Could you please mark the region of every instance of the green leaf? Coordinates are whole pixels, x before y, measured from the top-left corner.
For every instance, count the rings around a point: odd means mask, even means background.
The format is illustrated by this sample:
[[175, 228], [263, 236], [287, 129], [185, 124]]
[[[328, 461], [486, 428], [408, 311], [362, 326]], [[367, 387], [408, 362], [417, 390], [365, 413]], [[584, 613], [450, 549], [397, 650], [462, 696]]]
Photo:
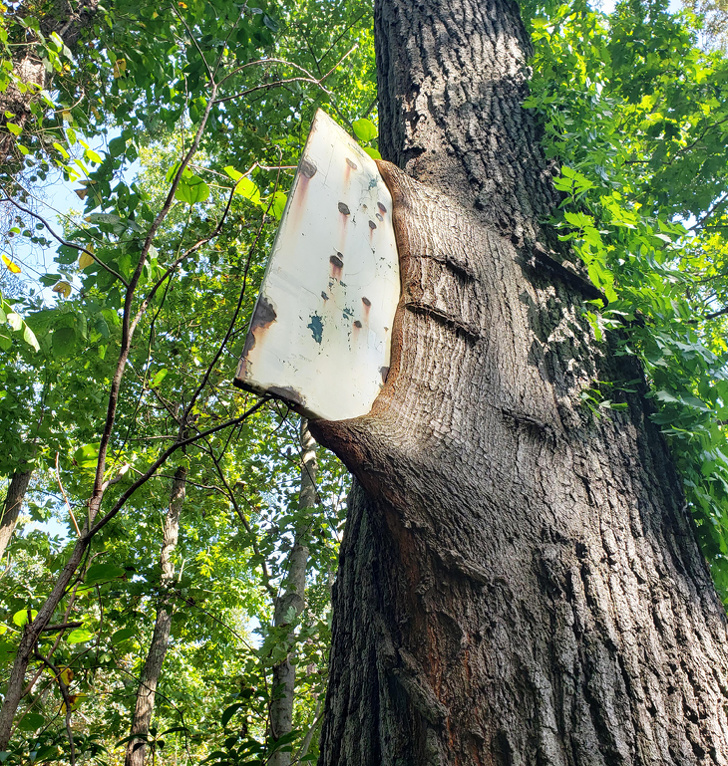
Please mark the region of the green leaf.
[[164, 379], [168, 375], [168, 371], [165, 367], [156, 373], [151, 381], [151, 385], [154, 387], [158, 386]]
[[234, 181], [238, 181], [239, 179], [243, 177], [243, 174], [232, 166], [230, 165], [223, 168], [224, 172]]
[[355, 136], [361, 141], [366, 142], [370, 141], [376, 138], [378, 134], [378, 129], [372, 121], [366, 118], [361, 118], [354, 121], [352, 124]]
[[380, 153], [378, 150], [371, 147], [363, 147], [363, 149], [368, 155], [374, 159], [383, 159]]
[[246, 708], [246, 703], [238, 702], [231, 705], [224, 710], [221, 719], [221, 724], [223, 728], [224, 728], [235, 714], [240, 710]]
[[210, 188], [200, 177], [185, 171], [180, 179], [177, 189], [174, 197], [190, 205], [196, 204], [205, 200], [210, 196]]
[[72, 631], [66, 638], [67, 643], [71, 644], [84, 643], [94, 638], [94, 633], [88, 630], [81, 628], [79, 628]]
[[[28, 613], [28, 609], [23, 609], [18, 611], [13, 615], [12, 620], [15, 625], [22, 628], [29, 622]], [[37, 615], [37, 610], [30, 610], [31, 619], [35, 619]]]
[[280, 220], [283, 214], [287, 200], [287, 195], [283, 192], [278, 191], [275, 192], [271, 206], [271, 211], [277, 220]]
[[23, 331], [23, 337], [25, 342], [28, 343], [37, 353], [40, 349], [40, 347], [36, 337], [32, 330], [25, 324]]
[[53, 142], [53, 146], [63, 157], [66, 160], [70, 159], [70, 156], [64, 147], [58, 142]]
[[257, 185], [248, 177], [241, 177], [235, 188], [235, 193], [239, 194], [257, 205], [260, 201], [260, 191]]
[[7, 129], [15, 136], [19, 136], [22, 131], [21, 126], [7, 121], [6, 125]]
[[264, 25], [274, 33], [277, 33], [279, 30], [279, 26], [278, 22], [267, 14], [263, 14], [263, 21]]
[[69, 356], [75, 348], [76, 333], [73, 327], [61, 327], [54, 330], [52, 336], [52, 345], [53, 353], [56, 357], [61, 358]]
[[115, 138], [110, 140], [108, 146], [109, 150], [109, 154], [114, 158], [124, 154], [126, 147], [126, 140], [121, 136]]
[[90, 566], [84, 579], [85, 586], [92, 586], [122, 577], [126, 574], [126, 570], [112, 563], [101, 563]]
[[129, 627], [118, 630], [111, 636], [111, 643], [115, 645], [123, 642], [134, 636], [138, 631], [134, 628]]
[[567, 211], [564, 214], [565, 219], [574, 226], [580, 228], [584, 228], [588, 226], [593, 227], [594, 225], [594, 219], [593, 217], [580, 212], [576, 213]]
[[18, 727], [22, 730], [28, 732], [35, 731], [46, 724], [46, 720], [44, 716], [37, 713], [29, 712], [19, 722]]

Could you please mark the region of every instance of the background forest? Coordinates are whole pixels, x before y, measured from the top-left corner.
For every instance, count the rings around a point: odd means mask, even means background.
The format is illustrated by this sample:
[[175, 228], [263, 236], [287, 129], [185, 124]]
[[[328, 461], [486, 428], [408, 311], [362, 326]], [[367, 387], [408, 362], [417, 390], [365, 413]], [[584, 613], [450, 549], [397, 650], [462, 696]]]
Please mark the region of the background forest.
[[[330, 600], [349, 478], [334, 457], [315, 448], [304, 421], [280, 404], [235, 390], [231, 383], [270, 247], [313, 114], [321, 106], [378, 157], [372, 9], [368, 2], [182, 0], [169, 4], [88, 0], [79, 3], [20, 0], [0, 7], [0, 290], [0, 497], [5, 497], [0, 534], [0, 763], [286, 764], [316, 761], [330, 638]], [[523, 5], [535, 45], [530, 105], [544, 120], [544, 143], [563, 202], [554, 224], [585, 265], [598, 292], [587, 314], [597, 333], [619, 329], [623, 353], [639, 356], [652, 387], [654, 415], [674, 450], [704, 550], [721, 593], [728, 594], [728, 385], [726, 331], [728, 312], [728, 64], [725, 52], [726, 9], [712, 2], [675, 14], [663, 3], [632, 0], [607, 15], [583, 3]], [[620, 405], [621, 393], [597, 381], [582, 403], [594, 416]], [[69, 214], [54, 213], [61, 181], [77, 195]]]

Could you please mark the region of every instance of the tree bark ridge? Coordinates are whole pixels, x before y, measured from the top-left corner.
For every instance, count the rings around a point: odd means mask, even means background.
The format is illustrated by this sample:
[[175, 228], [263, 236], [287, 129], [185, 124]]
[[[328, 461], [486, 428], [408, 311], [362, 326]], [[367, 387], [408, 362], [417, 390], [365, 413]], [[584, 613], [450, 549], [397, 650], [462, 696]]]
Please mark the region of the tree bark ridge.
[[22, 471], [15, 471], [11, 477], [3, 507], [2, 517], [0, 521], [0, 558], [2, 557], [9, 543], [17, 523], [18, 516], [26, 494], [33, 473], [33, 469]]
[[431, 184], [466, 207], [474, 208], [497, 230], [518, 241], [536, 241], [540, 235], [538, 221], [548, 214], [556, 199], [550, 170], [540, 153], [538, 127], [520, 105], [527, 94], [528, 59], [531, 54], [531, 42], [519, 18], [517, 5], [509, 0], [491, 0], [485, 3], [468, 0], [443, 8], [439, 0], [413, 4], [399, 0], [380, 2], [375, 3], [376, 51], [379, 82], [380, 149], [383, 156], [419, 180]]
[[[311, 424], [317, 439], [335, 450], [356, 476], [336, 587], [331, 676], [322, 741], [322, 765], [385, 764], [534, 764], [555, 766], [728, 763], [726, 622], [684, 505], [680, 484], [661, 435], [651, 422], [637, 366], [594, 338], [578, 295], [567, 284], [553, 284], [529, 264], [515, 245], [460, 205], [382, 162], [380, 166], [394, 197], [394, 223], [401, 260], [402, 296], [394, 329], [392, 366], [386, 386], [368, 416], [349, 421]], [[581, 402], [595, 380], [627, 381], [640, 392], [616, 394], [628, 408], [595, 416]]]

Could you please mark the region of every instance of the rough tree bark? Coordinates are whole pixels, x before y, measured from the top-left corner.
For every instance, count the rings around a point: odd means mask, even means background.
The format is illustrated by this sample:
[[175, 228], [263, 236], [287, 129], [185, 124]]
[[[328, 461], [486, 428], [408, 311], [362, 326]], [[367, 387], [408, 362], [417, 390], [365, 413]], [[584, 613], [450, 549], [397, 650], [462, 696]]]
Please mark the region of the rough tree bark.
[[[300, 524], [296, 529], [294, 542], [288, 558], [287, 586], [284, 591], [276, 600], [274, 612], [274, 627], [286, 627], [299, 617], [305, 605], [305, 583], [309, 551], [305, 541], [310, 531], [306, 524]], [[275, 694], [270, 706], [270, 727], [273, 738], [278, 739], [292, 731], [296, 670], [289, 654], [284, 661], [273, 668], [273, 687]], [[317, 503], [316, 478], [317, 471], [316, 444], [310, 432], [307, 419], [302, 417], [300, 424], [301, 462], [300, 487], [298, 505], [301, 510], [314, 507]], [[291, 766], [291, 753], [278, 750], [273, 753], [268, 762], [272, 766]]]
[[545, 253], [552, 238], [538, 225], [555, 201], [532, 116], [520, 107], [526, 88], [529, 43], [514, 3], [507, 1], [377, 0], [375, 14], [380, 94], [380, 143], [383, 154], [403, 168], [380, 164], [394, 197], [393, 219], [401, 258], [402, 295], [396, 319], [391, 374], [370, 415], [352, 421], [311, 423], [317, 441], [334, 449], [355, 476], [334, 598], [335, 615], [330, 676], [319, 763], [324, 766], [457, 764], [619, 766], [728, 763], [728, 647], [725, 618], [686, 511], [679, 478], [641, 392], [623, 395], [629, 408], [594, 417], [580, 403], [580, 394], [599, 380], [644, 379], [636, 365], [596, 341], [583, 315], [583, 298], [594, 290]]
[[161, 573], [160, 584], [161, 594], [157, 609], [153, 634], [140, 678], [130, 732], [135, 737], [128, 742], [125, 757], [125, 766], [144, 766], [146, 747], [146, 741], [154, 708], [156, 691], [165, 657], [168, 649], [172, 617], [169, 590], [174, 578], [174, 568], [171, 557], [177, 545], [179, 534], [179, 521], [185, 498], [187, 468], [179, 465], [174, 475], [170, 496], [170, 501], [164, 523], [160, 562]]
[[2, 557], [15, 529], [20, 509], [22, 506], [33, 472], [32, 468], [30, 470], [14, 472], [11, 478], [4, 503], [2, 517], [0, 521], [0, 558]]

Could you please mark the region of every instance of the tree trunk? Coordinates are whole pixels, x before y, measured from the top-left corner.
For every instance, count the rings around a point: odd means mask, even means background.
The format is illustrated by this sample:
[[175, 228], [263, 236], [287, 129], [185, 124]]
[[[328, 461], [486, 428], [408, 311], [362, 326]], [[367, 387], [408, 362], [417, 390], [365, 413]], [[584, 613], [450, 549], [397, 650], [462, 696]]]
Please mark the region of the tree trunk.
[[642, 380], [635, 361], [613, 354], [612, 342], [597, 343], [583, 312], [583, 297], [594, 289], [543, 252], [551, 238], [538, 226], [555, 200], [530, 113], [522, 109], [528, 42], [515, 5], [504, 0], [473, 2], [379, 0], [375, 9], [382, 151], [430, 188], [383, 162], [380, 167], [394, 196], [393, 219], [401, 261], [402, 296], [394, 325], [392, 367], [385, 387], [369, 415], [351, 421], [311, 423], [317, 441], [335, 450], [355, 475], [334, 598], [333, 644], [320, 759], [321, 766], [523, 765], [554, 766], [728, 764], [728, 663], [725, 616], [694, 535], [677, 474], [641, 391], [621, 395], [628, 408], [594, 416], [579, 396], [598, 381]]
[[[23, 128], [31, 115], [31, 103], [39, 97], [39, 92], [49, 86], [50, 76], [39, 54], [37, 43], [32, 41], [27, 44], [14, 47], [13, 72], [21, 86], [11, 84], [0, 96], [0, 126], [4, 127], [8, 121]], [[48, 38], [53, 33], [57, 33], [72, 52], [84, 30], [91, 26], [98, 9], [98, 0], [82, 0], [72, 5], [68, 0], [58, 0], [45, 10], [39, 19], [41, 33]], [[22, 159], [22, 155], [12, 157], [16, 139], [12, 133], [3, 130], [0, 134], [0, 167], [7, 162], [13, 164]], [[38, 8], [23, 3], [12, 12], [10, 18], [38, 15]]]
[[[303, 610], [305, 603], [305, 590], [306, 572], [309, 552], [305, 542], [310, 532], [309, 524], [299, 523], [295, 533], [294, 544], [288, 558], [287, 584], [284, 593], [276, 599], [274, 614], [274, 627], [285, 627], [295, 622]], [[295, 690], [295, 667], [289, 654], [284, 661], [273, 668], [273, 686], [274, 694], [270, 709], [270, 728], [274, 741], [292, 731]], [[301, 418], [300, 430], [301, 452], [301, 468], [299, 502], [299, 510], [314, 508], [317, 503], [316, 479], [317, 467], [315, 442], [309, 430], [307, 419]], [[291, 752], [275, 751], [268, 762], [272, 766], [291, 766]]]
[[32, 469], [24, 471], [16, 471], [12, 476], [7, 492], [3, 508], [2, 518], [0, 522], [0, 558], [3, 556], [13, 534], [22, 505], [33, 473]]
[[158, 605], [153, 634], [144, 666], [141, 674], [132, 721], [131, 734], [136, 736], [128, 742], [125, 759], [125, 766], [144, 766], [146, 747], [146, 741], [153, 712], [157, 687], [168, 646], [171, 628], [172, 612], [168, 590], [174, 578], [174, 567], [170, 558], [178, 542], [180, 514], [185, 500], [187, 468], [180, 466], [175, 473], [171, 490], [169, 507], [165, 519], [160, 559], [161, 575], [160, 583], [161, 597]]

